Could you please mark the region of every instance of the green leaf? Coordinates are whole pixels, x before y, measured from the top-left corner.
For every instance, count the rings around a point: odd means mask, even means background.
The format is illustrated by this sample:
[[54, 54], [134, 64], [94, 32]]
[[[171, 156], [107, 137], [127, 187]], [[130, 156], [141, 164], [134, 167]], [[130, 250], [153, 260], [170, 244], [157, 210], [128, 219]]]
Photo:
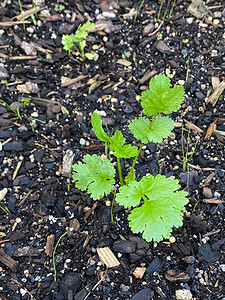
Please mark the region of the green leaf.
[[77, 42], [81, 42], [81, 41], [86, 39], [88, 35], [89, 32], [88, 29], [91, 28], [95, 27], [95, 24], [90, 22], [91, 21], [87, 21], [87, 22], [82, 25], [82, 27], [80, 24], [76, 32], [75, 37], [76, 35], [76, 40]]
[[153, 121], [155, 122], [151, 122], [151, 127], [149, 133], [149, 141], [151, 141], [155, 143], [161, 143], [163, 139], [168, 137], [171, 133], [174, 127], [174, 123], [172, 119], [168, 117], [157, 116], [157, 118]]
[[110, 137], [108, 137], [104, 130], [103, 130], [101, 117], [96, 113], [94, 112], [92, 115], [91, 121], [93, 129], [98, 139], [104, 142], [110, 142]]
[[130, 221], [129, 225], [134, 233], [143, 233], [143, 238], [147, 241], [160, 241], [165, 238], [169, 238], [173, 227], [178, 227], [182, 225], [181, 211], [184, 209], [184, 205], [189, 201], [186, 197], [188, 193], [184, 191], [177, 191], [180, 187], [178, 180], [160, 175], [155, 176], [149, 175], [143, 178], [142, 178], [140, 182], [134, 181], [127, 186], [122, 186], [119, 191], [116, 197], [116, 201], [120, 204], [126, 207], [136, 206], [143, 202], [142, 206], [132, 210], [128, 218]]
[[135, 180], [136, 177], [134, 172], [132, 172], [134, 171], [130, 172], [126, 175], [125, 180], [126, 185], [127, 185], [131, 182]]
[[143, 91], [141, 95], [141, 103], [145, 114], [149, 116], [156, 113], [161, 113], [168, 114], [176, 111], [180, 108], [181, 104], [184, 100], [184, 88], [181, 86], [174, 86], [174, 88], [170, 89], [170, 82], [169, 78], [162, 74], [160, 74], [151, 79], [150, 84], [150, 90]]
[[171, 83], [170, 82], [170, 78], [164, 75], [165, 74], [160, 74], [158, 75], [157, 75], [150, 80], [149, 87], [152, 92], [157, 95], [163, 96], [165, 92], [167, 92], [170, 88]]
[[76, 39], [75, 35], [63, 35], [62, 38], [63, 49], [69, 52], [69, 56], [71, 54], [72, 46], [73, 48], [75, 41], [76, 43]]
[[132, 146], [128, 144], [129, 145], [124, 145], [125, 141], [126, 141], [121, 131], [117, 130], [114, 135], [113, 138], [110, 139], [110, 150], [112, 150], [113, 151], [115, 156], [119, 158], [130, 158], [136, 156], [138, 152], [138, 150], [136, 146]]
[[94, 154], [95, 155], [89, 156], [91, 155], [85, 155], [83, 159], [84, 164], [80, 162], [72, 166], [74, 171], [72, 175], [73, 178], [76, 182], [76, 187], [83, 191], [87, 189], [87, 192], [91, 194], [91, 197], [95, 200], [99, 199], [106, 195], [110, 194], [113, 189], [115, 182], [114, 175], [115, 177], [115, 170], [112, 164], [106, 159], [101, 161], [101, 157]]
[[144, 117], [140, 117], [137, 119], [133, 119], [130, 124], [129, 127], [130, 130], [133, 134], [136, 139], [140, 139], [142, 143], [146, 143], [145, 144], [149, 142], [149, 132], [151, 121]]
[[130, 123], [129, 128], [133, 134], [135, 138], [140, 139], [142, 143], [147, 143], [150, 141], [157, 143], [161, 143], [163, 139], [168, 137], [170, 135], [173, 128], [173, 120], [168, 117], [157, 116], [155, 120], [151, 122], [151, 121], [146, 118], [142, 117], [139, 118], [134, 120]]

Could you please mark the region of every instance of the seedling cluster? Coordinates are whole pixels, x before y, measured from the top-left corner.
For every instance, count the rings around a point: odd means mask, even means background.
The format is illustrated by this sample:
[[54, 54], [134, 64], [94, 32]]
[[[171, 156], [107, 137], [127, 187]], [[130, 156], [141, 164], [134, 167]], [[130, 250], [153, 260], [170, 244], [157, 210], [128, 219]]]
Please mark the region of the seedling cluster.
[[90, 22], [91, 21], [87, 21], [86, 23], [81, 26], [81, 24], [78, 28], [75, 35], [63, 35], [62, 38], [63, 49], [68, 51], [70, 57], [73, 47], [74, 47], [77, 52], [77, 55], [81, 57], [83, 59], [87, 58], [91, 60], [92, 58], [93, 60], [94, 56], [92, 53], [85, 53], [84, 49], [86, 45], [86, 40], [89, 33], [89, 29], [95, 27], [95, 24]]
[[[114, 200], [119, 204], [132, 210], [128, 217], [130, 228], [135, 233], [143, 233], [143, 238], [147, 241], [160, 241], [166, 238], [169, 238], [173, 227], [178, 227], [182, 225], [182, 211], [187, 203], [187, 192], [180, 190], [180, 186], [178, 180], [160, 175], [155, 176], [151, 175], [144, 176], [140, 181], [136, 180], [134, 168], [144, 144], [151, 142], [160, 143], [171, 134], [173, 127], [173, 120], [169, 117], [163, 115], [178, 111], [184, 99], [184, 87], [176, 85], [171, 89], [170, 79], [164, 75], [160, 74], [151, 79], [149, 87], [151, 89], [142, 92], [141, 97], [141, 103], [144, 115], [131, 121], [129, 128], [136, 139], [142, 141], [139, 148], [133, 145], [127, 143], [121, 131], [117, 130], [111, 136], [103, 130], [101, 118], [98, 114], [94, 112], [91, 120], [93, 129], [98, 139], [105, 143], [105, 150], [106, 158], [102, 160], [101, 156], [88, 154], [83, 157], [83, 161], [73, 165], [73, 177], [76, 187], [82, 191], [86, 190], [93, 200], [98, 200], [112, 193], [114, 195], [112, 205]], [[124, 178], [120, 160], [126, 159], [134, 157], [130, 170]], [[113, 164], [113, 155], [116, 159], [120, 184], [119, 190], [116, 190], [116, 171]]]

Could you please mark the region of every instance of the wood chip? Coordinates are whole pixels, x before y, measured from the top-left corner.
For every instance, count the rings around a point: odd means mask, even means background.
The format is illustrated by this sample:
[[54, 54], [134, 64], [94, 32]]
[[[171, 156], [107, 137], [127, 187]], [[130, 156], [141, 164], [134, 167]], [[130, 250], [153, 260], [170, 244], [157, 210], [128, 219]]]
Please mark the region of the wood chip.
[[213, 93], [210, 97], [205, 99], [206, 103], [209, 104], [209, 103], [212, 104], [213, 108], [215, 106], [220, 96], [223, 92], [225, 88], [225, 80], [223, 80], [216, 88]]
[[207, 130], [206, 134], [204, 138], [206, 141], [206, 139], [210, 139], [216, 128], [216, 124], [214, 123], [215, 122], [211, 123]]
[[133, 275], [134, 275], [136, 279], [142, 279], [143, 276], [146, 270], [146, 268], [144, 267], [138, 267], [134, 270]]
[[50, 234], [52, 235], [47, 236], [46, 247], [45, 251], [46, 255], [49, 255], [47, 256], [52, 257], [54, 246], [55, 236], [54, 234]]
[[145, 82], [150, 80], [157, 72], [156, 70], [151, 70], [153, 71], [147, 71], [141, 79], [139, 79], [139, 82], [141, 85], [145, 83]]
[[62, 176], [67, 177], [69, 178], [71, 174], [71, 170], [73, 162], [74, 154], [72, 150], [70, 149], [68, 149], [63, 157], [62, 172]]
[[133, 64], [131, 62], [126, 60], [127, 59], [119, 59], [115, 62], [118, 64], [120, 64], [124, 66], [128, 67]]
[[13, 272], [17, 272], [18, 264], [18, 262], [13, 259], [8, 255], [1, 249], [0, 250], [0, 261], [5, 265], [9, 267]]
[[213, 90], [214, 90], [219, 86], [220, 82], [220, 81], [219, 77], [212, 76], [212, 80], [211, 78], [212, 84]]
[[119, 262], [113, 253], [110, 249], [109, 247], [105, 247], [101, 248], [97, 248], [97, 251], [99, 258], [103, 264], [104, 264], [109, 268], [115, 267], [119, 266], [120, 263]]
[[224, 203], [224, 201], [216, 198], [212, 198], [208, 199], [203, 199], [202, 202], [211, 204], [215, 204]]
[[66, 87], [74, 84], [78, 82], [87, 77], [89, 76], [87, 75], [81, 75], [75, 78], [71, 78], [73, 79], [66, 77], [62, 76], [61, 79], [61, 85], [62, 87]]
[[209, 175], [208, 175], [204, 182], [205, 185], [208, 185], [211, 181], [215, 175], [215, 172], [213, 172]]
[[70, 222], [69, 227], [67, 231], [68, 236], [70, 236], [74, 234], [74, 232], [77, 232], [79, 230], [80, 226], [80, 225], [79, 221], [75, 218], [73, 219], [71, 219]]

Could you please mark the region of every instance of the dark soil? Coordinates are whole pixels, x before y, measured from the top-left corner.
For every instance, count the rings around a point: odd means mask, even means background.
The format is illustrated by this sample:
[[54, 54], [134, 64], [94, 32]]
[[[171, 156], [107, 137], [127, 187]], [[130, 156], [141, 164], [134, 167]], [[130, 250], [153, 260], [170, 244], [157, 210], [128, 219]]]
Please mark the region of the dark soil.
[[[225, 110], [224, 93], [220, 96], [214, 107], [207, 103], [207, 98], [225, 77], [225, 38], [224, 34], [225, 12], [223, 0], [206, 0], [207, 9], [199, 19], [186, 11], [191, 1], [177, 1], [170, 21], [168, 17], [173, 1], [165, 1], [158, 21], [159, 2], [146, 0], [134, 25], [132, 12], [140, 5], [141, 1], [115, 1], [111, 0], [59, 1], [66, 8], [60, 12], [55, 10], [56, 1], [38, 1], [38, 6], [46, 8], [33, 14], [37, 22], [36, 27], [28, 17], [30, 23], [4, 26], [3, 22], [16, 22], [21, 10], [17, 0], [1, 1], [0, 22], [0, 97], [15, 109], [19, 108], [22, 120], [5, 107], [0, 105], [0, 190], [7, 189], [7, 194], [0, 204], [12, 213], [7, 214], [0, 210], [0, 299], [88, 299], [142, 299], [225, 299], [225, 208], [224, 204], [225, 182]], [[128, 212], [116, 204], [114, 208], [114, 222], [110, 223], [110, 208], [105, 199], [95, 203], [85, 194], [76, 189], [64, 165], [71, 156], [76, 163], [87, 153], [104, 154], [104, 146], [98, 142], [91, 128], [90, 116], [95, 109], [102, 115], [104, 123], [110, 128], [122, 130], [128, 141], [134, 140], [128, 129], [129, 120], [141, 114], [139, 95], [148, 85], [149, 79], [160, 72], [169, 75], [173, 84], [185, 85], [186, 98], [179, 112], [172, 115], [176, 125], [173, 134], [160, 145], [150, 143], [143, 149], [136, 170], [139, 179], [147, 173], [173, 176], [181, 181], [182, 188], [188, 191], [190, 201], [186, 208], [183, 227], [173, 230], [174, 242], [148, 243], [130, 231], [127, 219]], [[86, 49], [88, 53], [94, 48], [96, 61], [81, 60], [73, 53], [71, 58], [62, 46], [62, 35], [74, 33], [79, 25], [88, 19], [100, 26], [88, 36]], [[190, 127], [190, 149], [194, 147], [197, 136], [200, 138], [189, 166], [189, 170], [183, 170], [181, 143], [183, 125], [185, 145]], [[117, 267], [107, 269], [100, 260], [96, 250], [102, 247], [109, 247], [121, 264]], [[55, 259], [58, 278], [54, 281], [52, 251], [60, 237]], [[21, 1], [25, 12], [33, 7], [32, 0]], [[140, 280], [133, 273], [139, 267], [146, 271]], [[19, 101], [23, 98], [30, 98], [30, 105], [24, 107]], [[63, 77], [77, 80], [65, 86]], [[163, 23], [161, 23], [167, 8], [168, 12]], [[122, 163], [125, 169], [130, 161]], [[184, 297], [178, 295], [183, 289]], [[130, 57], [123, 59], [127, 52]]]

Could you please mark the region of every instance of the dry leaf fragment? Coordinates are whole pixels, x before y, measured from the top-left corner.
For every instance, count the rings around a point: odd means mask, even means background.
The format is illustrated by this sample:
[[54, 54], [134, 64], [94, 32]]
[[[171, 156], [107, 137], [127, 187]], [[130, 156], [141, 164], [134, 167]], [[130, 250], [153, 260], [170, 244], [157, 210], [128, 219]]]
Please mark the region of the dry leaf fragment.
[[208, 103], [212, 104], [213, 108], [215, 106], [220, 96], [223, 92], [225, 88], [225, 80], [223, 80], [216, 88], [210, 97], [205, 99], [206, 103], [208, 104]]
[[133, 275], [134, 275], [136, 279], [142, 279], [143, 276], [146, 270], [146, 268], [144, 267], [138, 267], [134, 270]]
[[101, 248], [97, 248], [97, 251], [99, 258], [103, 264], [104, 264], [109, 268], [115, 267], [119, 266], [120, 263], [119, 262], [113, 253], [110, 249], [109, 247], [105, 247]]
[[35, 83], [29, 82], [24, 83], [26, 84], [18, 85], [17, 88], [20, 93], [35, 93], [35, 94], [39, 92], [39, 89], [37, 84]]
[[212, 84], [213, 90], [214, 90], [219, 86], [220, 82], [220, 81], [219, 77], [212, 76], [212, 80], [211, 78]]
[[188, 281], [190, 278], [191, 277], [187, 274], [183, 272], [180, 272], [176, 270], [168, 270], [165, 276], [166, 279], [173, 282], [174, 281]]
[[207, 8], [204, 3], [203, 0], [192, 0], [192, 3], [188, 6], [187, 11], [189, 13], [193, 15], [197, 18], [201, 19], [204, 15], [211, 15], [211, 13]]
[[216, 124], [214, 123], [215, 122], [211, 123], [207, 130], [206, 134], [204, 138], [205, 139], [210, 139], [212, 135], [216, 128]]

